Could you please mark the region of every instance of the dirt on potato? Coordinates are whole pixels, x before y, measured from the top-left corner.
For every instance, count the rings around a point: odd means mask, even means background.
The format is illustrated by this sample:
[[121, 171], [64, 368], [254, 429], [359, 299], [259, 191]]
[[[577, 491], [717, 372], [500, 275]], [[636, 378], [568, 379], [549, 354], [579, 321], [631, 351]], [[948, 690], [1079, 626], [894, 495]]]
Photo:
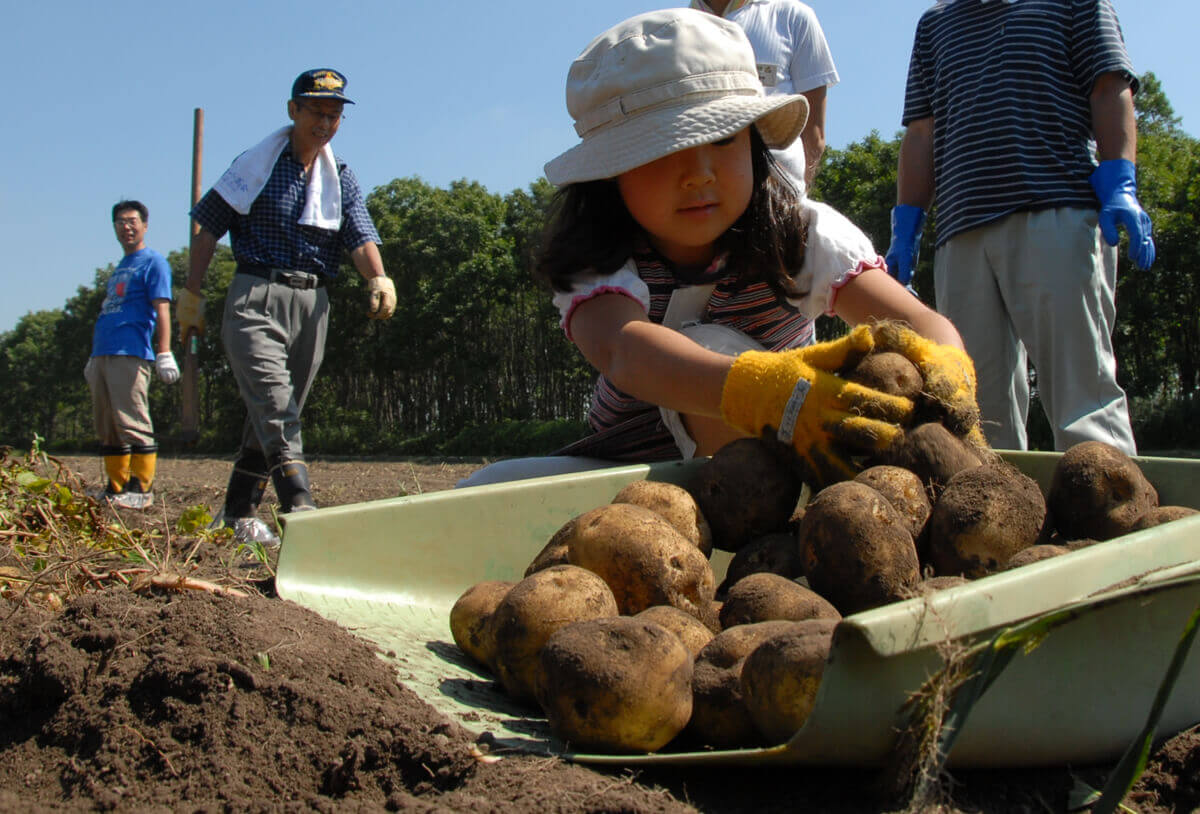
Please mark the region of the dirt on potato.
[[[904, 801], [879, 796], [879, 770], [811, 767], [590, 767], [530, 754], [490, 754], [491, 740], [469, 734], [414, 695], [364, 639], [298, 605], [274, 598], [268, 573], [245, 568], [202, 543], [191, 560], [191, 576], [247, 591], [244, 598], [200, 592], [134, 591], [114, 579], [91, 595], [67, 599], [57, 612], [6, 596], [0, 614], [0, 811], [215, 811], [763, 812], [808, 811], [844, 814], [903, 810]], [[955, 771], [942, 812], [1064, 811], [1075, 780], [1100, 788], [1110, 766], [1066, 766], [1036, 770]], [[327, 506], [445, 489], [481, 464], [466, 462], [316, 459], [310, 462], [316, 500]], [[174, 529], [182, 513], [197, 504], [218, 508], [232, 459], [163, 456], [155, 506], [150, 512], [109, 514], [114, 524]], [[1200, 805], [1200, 729], [1191, 729], [1160, 744], [1126, 803], [1140, 812], [1188, 812]], [[95, 457], [59, 457], [91, 487], [100, 481], [100, 459]], [[14, 537], [1, 534], [0, 569], [12, 565]], [[172, 531], [172, 551], [188, 552], [198, 540]]]

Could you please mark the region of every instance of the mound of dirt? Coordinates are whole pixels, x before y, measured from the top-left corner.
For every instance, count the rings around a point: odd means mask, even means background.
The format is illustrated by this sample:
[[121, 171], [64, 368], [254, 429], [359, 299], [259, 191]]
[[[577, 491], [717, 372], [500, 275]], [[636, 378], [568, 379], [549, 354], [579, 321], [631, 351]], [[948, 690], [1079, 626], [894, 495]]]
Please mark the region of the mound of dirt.
[[[0, 810], [328, 811], [661, 812], [819, 811], [841, 813], [897, 810], [904, 802], [879, 796], [877, 771], [816, 768], [723, 769], [657, 767], [636, 773], [620, 768], [594, 769], [536, 755], [490, 753], [491, 739], [466, 732], [406, 689], [368, 641], [298, 605], [271, 597], [269, 580], [262, 595], [235, 597], [201, 592], [111, 587], [72, 599], [57, 614], [29, 604], [9, 603], [0, 627]], [[994, 812], [1064, 810], [1074, 780], [1102, 786], [1108, 767], [1064, 767], [1058, 769], [956, 773], [946, 811]], [[1200, 730], [1189, 730], [1160, 747], [1127, 803], [1144, 812], [1193, 811], [1200, 803]], [[332, 468], [314, 476], [328, 498], [337, 487], [361, 500], [395, 496], [401, 469], [428, 484], [440, 476], [448, 486], [465, 472], [449, 473], [437, 463], [395, 464], [396, 470], [376, 470], [377, 462], [348, 462], [341, 484]], [[220, 495], [229, 469], [226, 461], [191, 467], [183, 459], [172, 462], [160, 487], [159, 520], [174, 518], [201, 495]], [[228, 558], [214, 553], [194, 559], [198, 578], [228, 579]], [[0, 567], [11, 543], [0, 538]]]

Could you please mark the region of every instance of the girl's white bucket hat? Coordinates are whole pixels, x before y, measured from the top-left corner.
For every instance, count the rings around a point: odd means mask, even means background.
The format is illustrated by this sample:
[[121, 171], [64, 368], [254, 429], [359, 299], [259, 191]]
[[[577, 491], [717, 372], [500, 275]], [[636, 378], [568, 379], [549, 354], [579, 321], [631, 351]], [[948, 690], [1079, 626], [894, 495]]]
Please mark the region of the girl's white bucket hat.
[[765, 95], [758, 77], [753, 49], [739, 25], [708, 13], [683, 7], [640, 14], [616, 25], [591, 42], [571, 65], [566, 86], [567, 106], [582, 142], [545, 164], [546, 178], [557, 186], [612, 177], [672, 153], [729, 137], [755, 122], [767, 146], [778, 149], [788, 146], [801, 132], [808, 116], [808, 102], [802, 95]]

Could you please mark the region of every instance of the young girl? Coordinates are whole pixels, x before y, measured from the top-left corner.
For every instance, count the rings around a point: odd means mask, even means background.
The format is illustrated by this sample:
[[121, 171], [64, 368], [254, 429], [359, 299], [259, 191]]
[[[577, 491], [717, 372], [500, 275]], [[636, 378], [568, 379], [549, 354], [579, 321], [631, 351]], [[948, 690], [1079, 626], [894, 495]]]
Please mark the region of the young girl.
[[[737, 25], [698, 10], [672, 9], [634, 16], [596, 38], [573, 63], [567, 81], [567, 104], [582, 142], [546, 164], [546, 175], [560, 190], [537, 273], [553, 290], [565, 332], [600, 374], [588, 420], [596, 433], [562, 452], [607, 461], [650, 461], [711, 454], [732, 439], [769, 432], [796, 447], [818, 482], [850, 473], [844, 454], [878, 449], [897, 438], [913, 404], [840, 379], [832, 372], [874, 347], [900, 350], [942, 385], [938, 396], [969, 408], [974, 399], [974, 375], [956, 329], [891, 278], [866, 236], [833, 208], [800, 197], [774, 163], [769, 150], [789, 146], [804, 127], [808, 107], [803, 95], [763, 96], [750, 43]], [[857, 329], [841, 340], [812, 347], [814, 318], [822, 314], [835, 314]], [[463, 485], [554, 472], [526, 459]], [[910, 328], [876, 326], [882, 320], [903, 320]], [[594, 461], [564, 468], [590, 468]]]

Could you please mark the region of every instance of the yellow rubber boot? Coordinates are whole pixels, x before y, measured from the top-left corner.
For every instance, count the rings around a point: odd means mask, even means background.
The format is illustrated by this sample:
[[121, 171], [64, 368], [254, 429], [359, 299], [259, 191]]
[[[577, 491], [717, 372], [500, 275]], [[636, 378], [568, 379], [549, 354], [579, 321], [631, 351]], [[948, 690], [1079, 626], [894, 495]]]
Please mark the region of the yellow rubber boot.
[[130, 469], [132, 477], [137, 478], [143, 492], [151, 493], [156, 472], [156, 465], [157, 455], [155, 451], [151, 452], [133, 453], [131, 456]]
[[104, 456], [104, 465], [106, 474], [108, 478], [108, 491], [117, 494], [122, 492], [129, 480], [131, 473], [131, 455], [128, 451], [122, 454], [109, 454]]

